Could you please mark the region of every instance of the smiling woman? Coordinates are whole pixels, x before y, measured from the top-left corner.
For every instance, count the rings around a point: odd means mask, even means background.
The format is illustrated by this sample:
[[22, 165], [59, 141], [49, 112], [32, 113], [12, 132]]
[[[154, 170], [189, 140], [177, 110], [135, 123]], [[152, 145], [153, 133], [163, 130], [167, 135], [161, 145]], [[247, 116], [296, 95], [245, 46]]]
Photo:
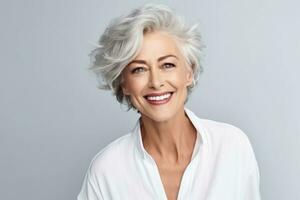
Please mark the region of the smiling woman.
[[166, 6], [148, 4], [112, 21], [102, 36], [99, 42], [100, 47], [94, 50], [91, 55], [93, 60], [91, 69], [97, 74], [100, 80], [100, 88], [111, 89], [120, 103], [126, 103], [129, 108], [134, 108], [140, 113], [140, 117], [132, 131], [114, 141], [98, 153], [92, 161], [86, 174], [78, 200], [122, 200], [126, 199], [163, 200], [259, 200], [259, 175], [257, 163], [250, 143], [246, 135], [238, 128], [228, 124], [199, 118], [191, 111], [185, 108], [185, 103], [190, 92], [197, 82], [198, 75], [201, 70], [200, 62], [201, 46], [200, 36], [195, 26], [189, 27]]
[[190, 66], [186, 62], [183, 56], [180, 52], [174, 39], [166, 33], [159, 31], [145, 34], [144, 37], [141, 49], [135, 59], [129, 63], [122, 74], [122, 82], [121, 86], [124, 94], [129, 96], [131, 104], [141, 113], [143, 113], [142, 118], [145, 116], [157, 122], [167, 121], [181, 111], [183, 111], [183, 106], [187, 96], [187, 87], [193, 83], [193, 72]]

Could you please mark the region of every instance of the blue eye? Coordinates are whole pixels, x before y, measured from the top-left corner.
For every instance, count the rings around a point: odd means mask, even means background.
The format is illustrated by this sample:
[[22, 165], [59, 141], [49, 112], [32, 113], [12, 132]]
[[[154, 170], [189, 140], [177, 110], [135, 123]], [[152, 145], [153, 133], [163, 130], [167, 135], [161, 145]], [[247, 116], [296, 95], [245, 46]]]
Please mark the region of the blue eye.
[[176, 66], [172, 63], [165, 63], [163, 66], [163, 68], [172, 68]]
[[145, 68], [143, 67], [138, 67], [134, 68], [131, 72], [132, 74], [137, 73], [141, 73], [145, 71]]

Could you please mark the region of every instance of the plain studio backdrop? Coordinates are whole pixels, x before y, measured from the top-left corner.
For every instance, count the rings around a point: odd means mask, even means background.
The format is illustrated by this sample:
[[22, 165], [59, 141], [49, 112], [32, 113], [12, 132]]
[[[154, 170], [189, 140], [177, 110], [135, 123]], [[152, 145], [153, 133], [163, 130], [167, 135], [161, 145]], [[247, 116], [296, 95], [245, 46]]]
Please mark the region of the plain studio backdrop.
[[[129, 132], [138, 118], [137, 114], [132, 111], [126, 112], [125, 106], [120, 106], [110, 92], [97, 90], [97, 82], [93, 73], [88, 71], [89, 61], [88, 55], [111, 19], [149, 1], [89, 0], [85, 1], [69, 0], [29, 0], [25, 1], [1, 0], [0, 77], [0, 200], [67, 200], [75, 199], [80, 190], [84, 175], [91, 160], [96, 153], [113, 140]], [[204, 72], [201, 76], [199, 84], [189, 100], [187, 107], [194, 111], [199, 117], [230, 123], [242, 129], [248, 136], [254, 148], [260, 169], [262, 200], [300, 200], [299, 180], [300, 176], [300, 128], [299, 109], [300, 97], [299, 91], [300, 57], [300, 24], [299, 1], [285, 0], [248, 0], [206, 1], [200, 0], [170, 1], [150, 1], [154, 3], [165, 3], [182, 15], [191, 23], [199, 22], [205, 48], [203, 64]]]

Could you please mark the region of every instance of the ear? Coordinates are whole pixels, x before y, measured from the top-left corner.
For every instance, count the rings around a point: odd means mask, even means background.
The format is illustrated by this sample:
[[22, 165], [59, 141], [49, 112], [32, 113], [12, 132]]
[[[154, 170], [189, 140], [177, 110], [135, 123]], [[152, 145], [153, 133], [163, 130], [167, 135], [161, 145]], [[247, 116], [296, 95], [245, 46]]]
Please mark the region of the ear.
[[186, 76], [187, 84], [186, 86], [189, 86], [193, 84], [194, 78], [193, 71], [191, 67], [190, 67], [187, 72]]
[[124, 95], [130, 95], [130, 94], [127, 87], [125, 83], [124, 82], [122, 83], [121, 84], [122, 91]]

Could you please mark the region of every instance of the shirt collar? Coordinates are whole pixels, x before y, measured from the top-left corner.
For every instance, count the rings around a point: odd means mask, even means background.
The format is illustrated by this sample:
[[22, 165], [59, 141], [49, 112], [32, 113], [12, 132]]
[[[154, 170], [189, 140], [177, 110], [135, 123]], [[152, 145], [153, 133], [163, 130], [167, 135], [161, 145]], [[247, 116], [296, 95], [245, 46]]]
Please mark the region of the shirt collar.
[[[206, 134], [205, 129], [202, 124], [200, 120], [193, 112], [186, 108], [184, 108], [186, 114], [197, 131], [197, 136], [196, 141], [191, 159], [193, 160], [199, 153], [200, 144], [201, 145], [203, 145], [207, 143], [205, 132]], [[144, 148], [142, 140], [140, 125], [140, 120], [137, 120], [137, 122], [133, 130], [133, 133], [135, 137], [135, 145], [137, 149], [138, 152], [143, 159], [150, 156], [146, 150]]]

